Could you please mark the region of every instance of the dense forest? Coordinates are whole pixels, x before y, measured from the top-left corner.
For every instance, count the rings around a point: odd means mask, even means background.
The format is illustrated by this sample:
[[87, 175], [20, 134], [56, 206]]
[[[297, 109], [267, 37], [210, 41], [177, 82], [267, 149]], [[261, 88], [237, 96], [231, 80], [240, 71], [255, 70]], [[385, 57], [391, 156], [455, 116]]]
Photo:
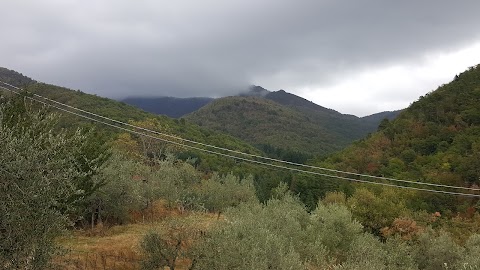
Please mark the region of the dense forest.
[[[19, 96], [3, 94], [0, 100], [0, 216], [0, 266], [6, 269], [71, 269], [94, 264], [109, 270], [126, 257], [137, 264], [122, 264], [127, 269], [324, 269], [478, 269], [480, 265], [480, 218], [477, 198], [352, 183], [306, 173], [289, 172], [202, 153], [188, 147], [187, 142], [171, 145], [149, 137], [92, 124], [39, 104], [27, 92]], [[396, 119], [382, 121], [378, 131], [327, 158], [313, 156], [305, 163], [357, 173], [414, 180], [470, 188], [479, 187], [480, 67], [472, 67], [450, 82], [416, 101]], [[236, 138], [201, 128], [187, 122], [149, 114], [122, 103], [58, 87], [27, 81], [26, 88], [30, 91], [77, 107], [160, 132], [260, 155], [265, 153]], [[101, 245], [104, 241], [128, 234], [128, 244], [119, 248], [120, 242]], [[74, 257], [75, 252], [96, 252], [96, 257]], [[115, 253], [116, 259], [109, 261], [105, 249]], [[265, 102], [241, 97], [237, 102]], [[279, 151], [271, 146], [264, 151]]]

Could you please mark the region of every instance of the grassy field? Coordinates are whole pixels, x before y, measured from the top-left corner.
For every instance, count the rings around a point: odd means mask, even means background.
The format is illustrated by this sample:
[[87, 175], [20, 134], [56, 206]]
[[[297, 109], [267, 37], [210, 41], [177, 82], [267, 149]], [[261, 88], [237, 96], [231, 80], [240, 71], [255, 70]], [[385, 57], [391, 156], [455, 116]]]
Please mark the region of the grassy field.
[[[65, 249], [65, 253], [58, 257], [56, 261], [60, 269], [140, 269], [140, 262], [142, 258], [140, 243], [143, 237], [148, 233], [153, 231], [163, 233], [168, 232], [174, 227], [178, 229], [178, 224], [181, 224], [181, 228], [185, 233], [186, 237], [185, 241], [184, 249], [188, 250], [197, 235], [208, 230], [213, 225], [218, 221], [217, 215], [208, 213], [181, 212], [176, 209], [168, 209], [163, 202], [157, 202], [152, 209], [149, 209], [148, 214], [149, 218], [146, 221], [143, 216], [138, 213], [132, 213], [132, 223], [130, 224], [108, 227], [100, 225], [92, 229], [77, 230], [69, 232], [69, 234], [59, 239], [58, 243]], [[187, 269], [190, 264], [189, 259], [180, 257], [177, 262], [176, 269]]]

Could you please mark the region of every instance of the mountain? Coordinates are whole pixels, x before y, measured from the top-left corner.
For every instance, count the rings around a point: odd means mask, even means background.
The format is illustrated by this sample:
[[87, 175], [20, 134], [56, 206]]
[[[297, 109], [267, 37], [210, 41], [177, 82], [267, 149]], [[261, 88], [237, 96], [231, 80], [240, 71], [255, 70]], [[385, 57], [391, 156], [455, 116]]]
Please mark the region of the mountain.
[[187, 114], [197, 110], [202, 107], [214, 100], [213, 98], [202, 97], [186, 98], [164, 97], [155, 97], [151, 98], [145, 97], [129, 97], [122, 100], [121, 101], [131, 105], [135, 106], [144, 110], [151, 113], [160, 114], [175, 118], [179, 118]]
[[[340, 152], [327, 160], [330, 165], [343, 170], [404, 179], [417, 180], [445, 185], [468, 187], [480, 187], [480, 66], [475, 66], [456, 76], [454, 80], [421, 97], [405, 110], [394, 120], [383, 122], [378, 132]], [[413, 202], [411, 207], [435, 211], [462, 211], [475, 202], [460, 196], [432, 195], [428, 193], [421, 193]], [[451, 190], [447, 191], [464, 192], [470, 192], [466, 190]], [[429, 205], [424, 201], [430, 201]]]
[[269, 91], [259, 86], [252, 86], [249, 91], [241, 94], [237, 97], [227, 97], [218, 99], [196, 111], [186, 116], [186, 119], [204, 127], [224, 132], [261, 147], [265, 151], [280, 152], [284, 150], [295, 151], [311, 155], [324, 155], [342, 149], [355, 140], [362, 138], [371, 132], [376, 131], [382, 116], [394, 117], [396, 113], [387, 113], [379, 114], [375, 117], [360, 118], [355, 116], [342, 114], [334, 110], [326, 108], [300, 97], [282, 90], [274, 92]]

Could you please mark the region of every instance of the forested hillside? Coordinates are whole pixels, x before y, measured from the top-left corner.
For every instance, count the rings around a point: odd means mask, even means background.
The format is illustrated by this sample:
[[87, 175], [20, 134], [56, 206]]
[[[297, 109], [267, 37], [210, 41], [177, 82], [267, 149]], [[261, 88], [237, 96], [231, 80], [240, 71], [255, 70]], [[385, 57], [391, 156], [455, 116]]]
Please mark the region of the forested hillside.
[[[480, 181], [480, 67], [476, 66], [456, 76], [454, 80], [421, 97], [393, 121], [383, 121], [378, 132], [326, 160], [335, 167], [354, 172], [416, 180], [448, 185], [467, 187], [479, 187]], [[412, 203], [411, 207], [433, 210], [463, 211], [477, 202], [459, 198], [421, 194], [421, 198]]]
[[[150, 113], [144, 111], [128, 104], [89, 94], [79, 91], [72, 90], [62, 87], [41, 83], [33, 83], [24, 88], [33, 93], [41, 95], [57, 101], [63, 103], [91, 112], [120, 121], [127, 122], [173, 135], [179, 136], [183, 138], [211, 144], [221, 145], [224, 147], [250, 152], [259, 152], [257, 150], [246, 143], [227, 135], [201, 128], [182, 120], [177, 120], [164, 116], [160, 116]], [[73, 127], [77, 125], [89, 126], [93, 123], [72, 115], [66, 114], [61, 119], [59, 125], [63, 127]], [[102, 127], [102, 129], [111, 130], [107, 127]]]

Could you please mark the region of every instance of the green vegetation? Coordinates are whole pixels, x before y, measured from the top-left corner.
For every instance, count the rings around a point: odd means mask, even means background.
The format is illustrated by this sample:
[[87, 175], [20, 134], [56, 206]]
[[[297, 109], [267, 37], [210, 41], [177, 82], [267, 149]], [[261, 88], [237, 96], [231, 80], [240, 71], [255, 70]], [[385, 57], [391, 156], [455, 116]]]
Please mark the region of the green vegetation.
[[478, 250], [478, 234], [472, 235], [464, 246], [458, 245], [447, 233], [427, 229], [408, 239], [393, 235], [382, 239], [364, 231], [362, 224], [356, 220], [348, 207], [340, 203], [320, 202], [314, 211], [308, 212], [298, 198], [287, 192], [285, 186], [279, 186], [273, 197], [265, 203], [249, 202], [228, 210], [223, 221], [218, 222], [204, 234], [196, 236], [192, 247], [187, 249], [183, 245], [193, 236], [187, 236], [186, 223], [170, 225], [175, 232], [166, 234], [153, 232], [145, 236], [141, 244], [145, 256], [144, 269], [158, 269], [164, 266], [175, 267], [175, 261], [189, 257], [188, 269], [371, 269], [474, 269], [479, 266], [477, 254], [473, 253]]
[[[74, 239], [85, 239], [125, 233], [131, 255], [142, 269], [293, 269], [478, 269], [480, 245], [480, 216], [476, 199], [341, 182], [303, 174], [293, 174], [261, 168], [223, 158], [209, 158], [182, 145], [159, 143], [150, 138], [112, 131], [102, 133], [90, 128], [91, 124], [74, 118], [60, 120], [48, 110], [21, 98], [2, 100], [0, 110], [0, 240], [0, 267], [8, 269], [49, 269], [66, 264], [59, 258], [69, 258], [67, 250], [61, 256], [62, 234], [69, 231]], [[382, 122], [379, 131], [339, 153], [317, 162], [325, 166], [356, 172], [468, 187], [480, 186], [478, 167], [480, 138], [477, 105], [480, 98], [480, 67], [475, 67], [459, 75], [452, 83], [445, 85], [414, 103], [395, 120]], [[90, 104], [92, 111], [127, 120], [136, 125], [169, 134], [184, 134], [211, 143], [222, 142], [236, 149], [258, 153], [256, 149], [239, 140], [197, 127], [184, 121], [153, 116], [105, 99], [98, 111]], [[29, 89], [48, 96], [48, 89], [57, 90], [50, 94], [65, 102], [79, 106], [88, 106], [87, 101], [97, 101], [94, 96], [42, 84], [30, 84]], [[238, 98], [240, 104], [245, 99], [245, 107], [264, 103], [264, 99]], [[265, 145], [266, 151], [278, 155], [288, 153], [272, 145]], [[130, 110], [139, 114], [130, 117], [122, 114]], [[135, 242], [131, 242], [133, 231], [136, 231]], [[80, 237], [72, 228], [83, 232]], [[296, 111], [290, 110], [291, 116], [296, 117]]]
[[43, 110], [38, 110], [31, 104], [20, 98], [0, 105], [0, 184], [0, 259], [0, 267], [7, 269], [42, 269], [47, 267], [55, 251], [54, 239], [70, 225], [71, 221], [76, 219], [76, 211], [81, 199], [96, 191], [99, 186], [88, 186], [89, 180], [101, 167], [103, 160], [102, 154], [98, 152], [88, 152], [89, 148], [84, 145], [92, 141], [80, 130], [74, 132], [68, 131], [54, 132], [54, 126], [57, 118]]

